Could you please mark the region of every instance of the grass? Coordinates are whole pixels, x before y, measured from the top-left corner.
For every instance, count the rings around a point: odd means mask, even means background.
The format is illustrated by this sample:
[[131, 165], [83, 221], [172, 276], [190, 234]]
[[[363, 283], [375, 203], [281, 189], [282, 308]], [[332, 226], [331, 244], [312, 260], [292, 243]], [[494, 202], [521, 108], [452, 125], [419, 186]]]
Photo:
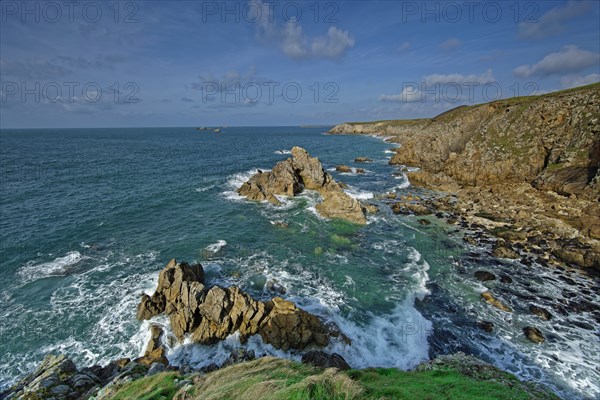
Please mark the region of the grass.
[[438, 400], [442, 399], [465, 400], [525, 400], [531, 398], [529, 394], [515, 386], [509, 387], [493, 381], [480, 381], [465, 376], [453, 370], [436, 370], [417, 372], [407, 372], [394, 369], [367, 369], [351, 371], [348, 374], [365, 388], [363, 399], [377, 399]]
[[144, 378], [126, 384], [110, 399], [129, 400], [214, 400], [218, 399], [253, 400], [350, 400], [358, 399], [375, 400], [395, 399], [422, 400], [432, 399], [481, 400], [521, 400], [543, 398], [531, 395], [524, 384], [520, 382], [512, 375], [500, 372], [477, 379], [464, 375], [453, 369], [440, 369], [421, 371], [403, 371], [391, 368], [375, 368], [343, 372], [335, 369], [322, 369], [279, 358], [266, 357], [260, 359], [227, 367], [205, 375], [196, 375], [192, 377], [194, 383], [182, 389], [176, 395], [178, 373], [167, 372]]
[[176, 379], [181, 378], [180, 374], [173, 372], [166, 372], [138, 379], [126, 384], [117, 391], [111, 398], [111, 400], [171, 400], [179, 389], [177, 385]]

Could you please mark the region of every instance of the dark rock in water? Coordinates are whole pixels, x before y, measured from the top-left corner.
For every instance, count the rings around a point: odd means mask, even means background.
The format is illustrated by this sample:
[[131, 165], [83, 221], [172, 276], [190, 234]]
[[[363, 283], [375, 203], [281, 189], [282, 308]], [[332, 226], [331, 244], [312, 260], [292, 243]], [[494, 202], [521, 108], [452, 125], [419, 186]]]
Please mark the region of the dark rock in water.
[[487, 321], [477, 321], [477, 326], [481, 329], [489, 333], [493, 332], [494, 326], [495, 325], [491, 322]]
[[431, 223], [432, 222], [426, 219], [418, 219], [419, 224], [422, 225], [430, 225]]
[[538, 329], [534, 327], [528, 327], [530, 326], [523, 328], [523, 332], [528, 339], [533, 342], [538, 344], [542, 343], [546, 340], [545, 339], [541, 331]]
[[321, 351], [311, 351], [304, 354], [301, 359], [302, 363], [312, 365], [317, 367], [326, 368], [336, 368], [340, 370], [347, 370], [351, 369], [351, 368], [342, 356], [336, 353], [329, 354]]
[[507, 284], [512, 283], [512, 278], [509, 276], [505, 274], [501, 274], [503, 275], [500, 275], [500, 282], [503, 283]]
[[421, 204], [417, 203], [401, 202], [397, 202], [392, 205], [392, 211], [396, 214], [411, 215], [409, 214], [422, 215], [428, 215], [432, 213], [429, 208]]
[[349, 166], [343, 165], [339, 165], [335, 168], [337, 172], [348, 173], [352, 172], [351, 168]]
[[531, 313], [538, 316], [544, 320], [548, 321], [548, 320], [552, 319], [552, 316], [550, 312], [545, 309], [544, 308], [533, 305], [531, 305], [529, 309]]
[[353, 160], [357, 163], [373, 162], [372, 161], [372, 160], [366, 157], [358, 157]]
[[356, 168], [356, 173], [359, 174], [364, 174], [365, 172], [366, 171], [362, 168]]
[[512, 309], [506, 305], [501, 301], [493, 296], [491, 292], [487, 291], [482, 293], [481, 292], [481, 296], [483, 300], [484, 300], [493, 306], [503, 311], [512, 313]]
[[268, 280], [266, 284], [266, 288], [269, 290], [283, 295], [287, 292], [287, 289], [281, 284], [278, 281], [274, 280]]
[[563, 281], [568, 284], [574, 286], [576, 286], [576, 281], [568, 277], [563, 275], [559, 275], [558, 277]]
[[474, 273], [475, 278], [479, 280], [480, 281], [488, 281], [495, 280], [496, 278], [494, 274], [487, 271], [479, 270]]

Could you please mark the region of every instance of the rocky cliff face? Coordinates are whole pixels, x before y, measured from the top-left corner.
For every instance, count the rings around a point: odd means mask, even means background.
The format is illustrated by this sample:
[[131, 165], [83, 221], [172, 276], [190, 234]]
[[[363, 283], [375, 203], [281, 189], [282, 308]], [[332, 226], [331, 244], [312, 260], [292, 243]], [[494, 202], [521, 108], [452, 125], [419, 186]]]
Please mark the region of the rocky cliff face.
[[334, 127], [329, 133], [379, 134], [393, 136], [392, 142], [401, 143], [390, 163], [420, 167], [424, 171], [418, 179], [424, 182], [433, 179], [440, 185], [478, 186], [507, 182], [528, 182], [540, 189], [598, 199], [600, 192], [600, 178], [598, 171], [600, 164], [600, 83], [586, 87], [542, 96], [508, 99], [471, 107], [461, 107], [431, 119], [404, 121], [386, 121], [370, 124], [344, 124]]
[[[400, 144], [389, 164], [419, 167], [419, 172], [407, 172], [410, 183], [456, 194], [454, 202], [440, 201], [433, 208], [454, 214], [451, 219], [460, 214], [471, 223], [478, 223], [497, 231], [514, 232], [510, 239], [502, 238], [521, 248], [540, 239], [545, 246], [542, 250], [551, 263], [555, 257], [560, 263], [600, 269], [600, 83], [588, 86], [541, 96], [508, 99], [470, 107], [460, 107], [431, 119], [387, 121], [368, 123], [347, 123], [336, 126], [329, 132], [333, 134], [371, 134], [389, 136], [391, 141]], [[406, 208], [410, 204], [398, 203], [396, 209]]]

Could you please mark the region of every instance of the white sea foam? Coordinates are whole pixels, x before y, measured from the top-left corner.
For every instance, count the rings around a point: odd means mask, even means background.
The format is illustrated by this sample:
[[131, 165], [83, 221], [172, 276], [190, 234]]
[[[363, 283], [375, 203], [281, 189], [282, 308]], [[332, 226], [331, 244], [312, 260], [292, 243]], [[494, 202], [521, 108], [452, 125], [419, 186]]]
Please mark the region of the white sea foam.
[[32, 261], [27, 262], [18, 272], [23, 281], [28, 282], [52, 276], [63, 276], [68, 274], [77, 263], [84, 259], [81, 253], [77, 251], [72, 251], [67, 253], [64, 256], [56, 258], [53, 261], [36, 264]]
[[227, 241], [223, 240], [218, 240], [217, 242], [209, 245], [205, 247], [205, 250], [214, 254], [215, 253], [219, 252], [223, 247], [227, 245]]
[[358, 200], [365, 200], [372, 199], [374, 196], [373, 192], [365, 191], [363, 191], [357, 188], [350, 186], [343, 190], [349, 195], [354, 198]]
[[273, 153], [278, 154], [291, 154], [291, 150], [277, 150]]
[[195, 191], [201, 193], [209, 190], [215, 187], [217, 185], [215, 184], [211, 184], [213, 185], [206, 186], [202, 186], [195, 189]]

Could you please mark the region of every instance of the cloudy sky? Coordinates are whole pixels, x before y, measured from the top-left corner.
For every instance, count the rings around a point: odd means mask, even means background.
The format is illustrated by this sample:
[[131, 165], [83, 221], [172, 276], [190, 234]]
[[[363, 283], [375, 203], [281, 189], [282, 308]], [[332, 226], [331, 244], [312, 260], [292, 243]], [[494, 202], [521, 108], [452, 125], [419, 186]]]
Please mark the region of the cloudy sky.
[[332, 124], [345, 121], [430, 117], [462, 104], [475, 104], [503, 97], [549, 92], [600, 81], [600, 1], [496, 2], [492, 1], [452, 2], [386, 1], [265, 1], [221, 2], [203, 1], [41, 2], [4, 1], [0, 2], [0, 128], [53, 127], [114, 127]]

